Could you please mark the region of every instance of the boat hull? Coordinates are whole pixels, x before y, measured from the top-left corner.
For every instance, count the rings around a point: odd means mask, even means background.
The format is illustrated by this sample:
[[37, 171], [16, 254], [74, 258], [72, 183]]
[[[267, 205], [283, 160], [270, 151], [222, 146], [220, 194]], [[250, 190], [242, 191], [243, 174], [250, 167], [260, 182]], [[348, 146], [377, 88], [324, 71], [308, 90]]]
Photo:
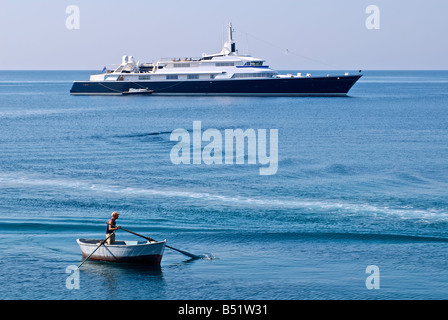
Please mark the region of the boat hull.
[[[89, 259], [90, 260], [116, 262], [129, 262], [150, 264], [155, 265], [159, 265], [161, 262], [166, 242], [167, 241], [153, 242], [122, 241], [118, 241], [113, 245], [104, 244], [97, 249]], [[98, 246], [102, 240], [92, 239], [77, 239], [77, 242], [82, 252], [83, 259], [87, 258]]]
[[175, 80], [159, 81], [75, 81], [70, 91], [71, 95], [120, 95], [131, 90], [146, 89], [150, 91], [152, 95], [236, 95], [269, 96], [345, 96], [362, 75], [355, 75], [351, 76], [309, 77], [274, 78], [266, 79], [246, 79], [224, 80], [213, 80], [205, 81], [201, 80], [179, 81]]

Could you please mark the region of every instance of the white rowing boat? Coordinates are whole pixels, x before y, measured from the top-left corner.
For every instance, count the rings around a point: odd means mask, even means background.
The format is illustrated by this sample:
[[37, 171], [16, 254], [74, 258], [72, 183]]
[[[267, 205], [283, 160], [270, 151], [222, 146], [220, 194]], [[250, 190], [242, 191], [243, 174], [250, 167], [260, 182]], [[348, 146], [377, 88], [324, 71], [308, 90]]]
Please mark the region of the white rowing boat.
[[104, 244], [99, 246], [103, 240], [93, 239], [76, 239], [77, 242], [82, 252], [83, 258], [89, 257], [89, 260], [121, 262], [134, 262], [160, 265], [167, 240], [161, 241], [117, 241], [112, 245]]

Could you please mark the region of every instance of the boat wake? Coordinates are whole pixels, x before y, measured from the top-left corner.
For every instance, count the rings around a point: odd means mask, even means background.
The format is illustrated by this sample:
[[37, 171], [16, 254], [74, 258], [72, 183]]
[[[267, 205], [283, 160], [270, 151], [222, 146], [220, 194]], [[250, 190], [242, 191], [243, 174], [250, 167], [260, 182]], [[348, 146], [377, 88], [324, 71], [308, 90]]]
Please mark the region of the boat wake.
[[347, 215], [360, 215], [369, 214], [377, 217], [393, 215], [403, 219], [419, 219], [431, 222], [448, 222], [448, 212], [438, 208], [416, 208], [410, 205], [402, 206], [375, 205], [367, 203], [359, 203], [336, 199], [306, 199], [286, 197], [282, 198], [262, 197], [258, 198], [235, 195], [227, 195], [209, 192], [154, 188], [126, 187], [117, 185], [59, 178], [51, 179], [27, 175], [0, 173], [0, 188], [38, 188], [40, 193], [42, 190], [62, 192], [66, 194], [71, 194], [70, 190], [75, 191], [74, 195], [81, 196], [94, 194], [107, 195], [118, 195], [130, 199], [134, 198], [141, 199], [156, 197], [177, 198], [187, 200], [195, 200], [195, 206], [204, 201], [204, 205], [214, 204], [246, 209], [259, 208], [264, 208], [268, 210], [277, 209], [297, 209], [311, 213], [339, 213]]
[[199, 255], [198, 255], [200, 259], [205, 260], [214, 260], [218, 258], [213, 254], [201, 254]]

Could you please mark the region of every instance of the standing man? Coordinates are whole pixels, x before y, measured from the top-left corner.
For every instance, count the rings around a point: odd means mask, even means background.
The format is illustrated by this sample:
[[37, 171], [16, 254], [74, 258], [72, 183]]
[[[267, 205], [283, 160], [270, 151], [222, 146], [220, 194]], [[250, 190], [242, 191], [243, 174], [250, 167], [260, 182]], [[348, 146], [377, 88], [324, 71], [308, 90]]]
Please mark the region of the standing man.
[[116, 219], [118, 219], [120, 214], [118, 212], [114, 211], [111, 215], [111, 219], [107, 222], [106, 235], [106, 237], [110, 237], [107, 240], [107, 244], [109, 244], [110, 245], [115, 243], [115, 233], [112, 233], [115, 231], [121, 228], [120, 226], [116, 226]]

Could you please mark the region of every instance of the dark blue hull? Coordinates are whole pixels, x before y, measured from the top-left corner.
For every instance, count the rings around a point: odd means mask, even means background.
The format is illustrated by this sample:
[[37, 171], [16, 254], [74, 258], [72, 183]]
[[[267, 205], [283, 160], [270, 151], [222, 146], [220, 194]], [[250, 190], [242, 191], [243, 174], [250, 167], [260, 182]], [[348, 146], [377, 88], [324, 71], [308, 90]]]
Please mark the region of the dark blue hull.
[[152, 94], [159, 95], [248, 95], [271, 96], [293, 96], [316, 95], [346, 95], [351, 88], [358, 80], [363, 75], [353, 75], [353, 76], [309, 77], [258, 79], [230, 80], [218, 80], [200, 81], [196, 80], [184, 81], [137, 81], [133, 82], [129, 81], [75, 81], [69, 93], [76, 95], [91, 95], [114, 94], [118, 95], [125, 94], [133, 89], [148, 89]]

